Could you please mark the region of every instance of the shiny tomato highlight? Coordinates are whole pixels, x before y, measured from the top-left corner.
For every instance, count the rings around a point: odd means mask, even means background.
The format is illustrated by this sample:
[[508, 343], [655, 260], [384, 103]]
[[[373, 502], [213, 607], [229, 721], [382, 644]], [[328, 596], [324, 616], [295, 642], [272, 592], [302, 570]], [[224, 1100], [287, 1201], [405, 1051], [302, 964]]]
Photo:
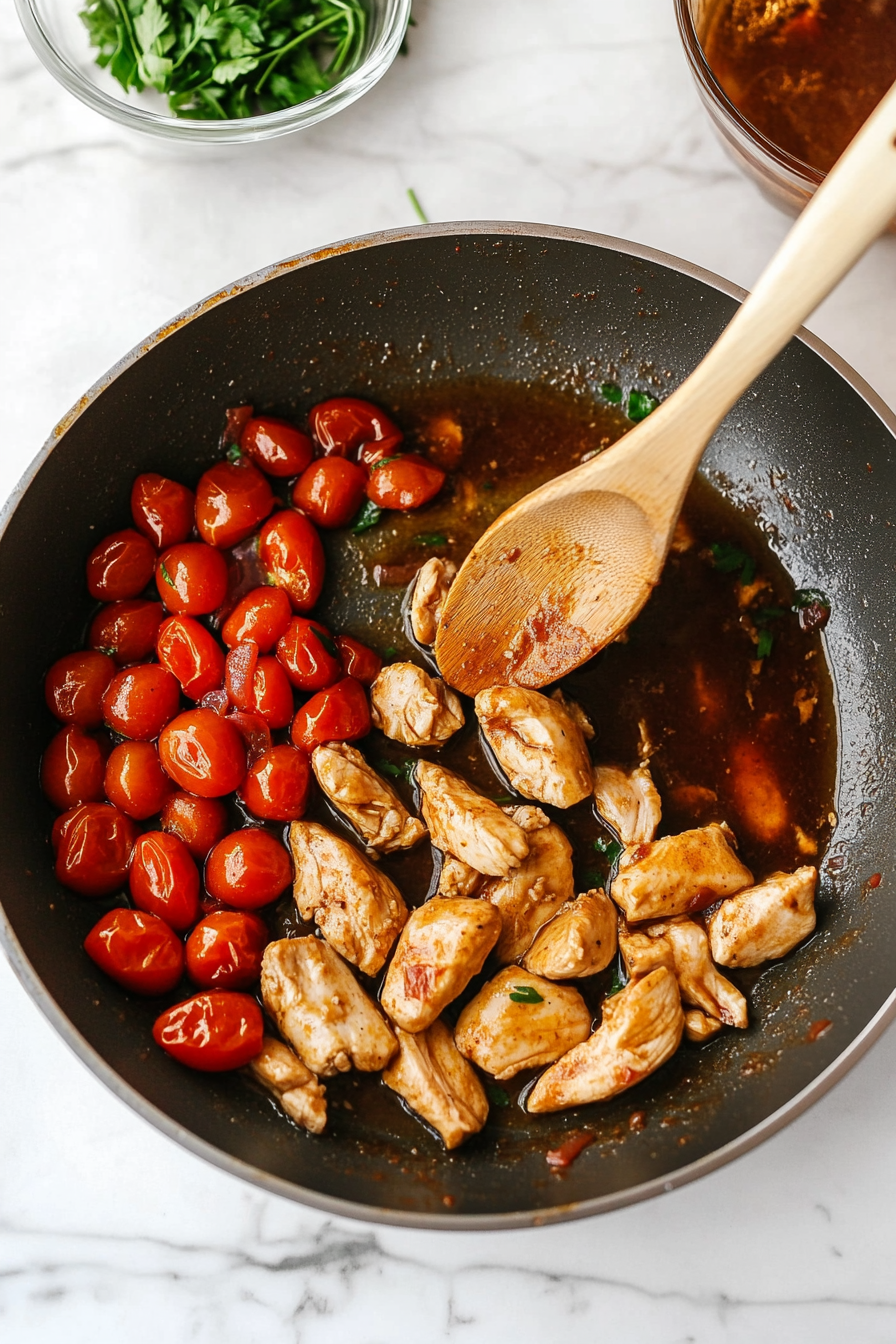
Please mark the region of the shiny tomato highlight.
[[310, 754], [318, 744], [330, 741], [353, 741], [365, 736], [371, 729], [370, 709], [364, 689], [358, 681], [351, 677], [347, 677], [310, 698], [295, 716], [291, 729], [291, 737], [294, 744]]
[[125, 989], [141, 995], [152, 996], [169, 993], [182, 977], [184, 966], [184, 950], [180, 940], [168, 925], [154, 914], [122, 907], [104, 914], [84, 940], [84, 949], [97, 966]]
[[246, 771], [246, 754], [242, 738], [237, 728], [212, 710], [200, 707], [178, 715], [163, 731], [159, 740], [159, 752], [163, 767], [180, 788], [203, 797], [221, 797], [237, 789]]
[[106, 602], [136, 598], [151, 580], [156, 560], [156, 550], [145, 536], [133, 529], [125, 529], [109, 535], [100, 542], [89, 555], [86, 569], [88, 591], [93, 598]]
[[319, 622], [301, 617], [295, 617], [277, 644], [277, 657], [292, 685], [301, 691], [311, 692], [321, 690], [341, 679], [343, 672], [338, 647], [329, 631]]
[[285, 823], [302, 818], [306, 809], [310, 787], [311, 769], [307, 755], [291, 745], [277, 745], [270, 748], [251, 765], [240, 788], [240, 799], [252, 815], [262, 820]]
[[252, 590], [237, 605], [222, 627], [221, 634], [224, 644], [229, 648], [247, 640], [254, 641], [262, 654], [270, 653], [292, 619], [292, 607], [286, 592], [280, 587], [266, 586]]
[[308, 436], [283, 420], [272, 417], [254, 417], [247, 422], [240, 436], [240, 449], [269, 475], [281, 478], [297, 476], [306, 469], [313, 456], [313, 446]]
[[112, 805], [99, 803], [87, 803], [65, 813], [55, 821], [52, 832], [52, 842], [55, 853], [55, 874], [60, 883], [86, 897], [108, 896], [121, 888], [127, 875], [130, 856], [139, 834], [134, 822]]
[[183, 841], [173, 834], [161, 830], [142, 834], [135, 844], [130, 862], [129, 881], [132, 900], [137, 908], [156, 915], [178, 932], [188, 929], [199, 919], [201, 912], [199, 901], [200, 877], [195, 863]]
[[227, 990], [218, 990], [198, 995], [163, 1012], [153, 1026], [153, 1037], [157, 1044], [179, 1062], [200, 1071], [217, 1072], [243, 1067], [261, 1051], [264, 1032], [262, 1013], [255, 999], [246, 994]]
[[175, 786], [162, 768], [157, 749], [151, 741], [129, 741], [114, 747], [105, 766], [104, 789], [109, 801], [127, 815], [136, 820], [143, 820], [160, 812]]
[[109, 655], [121, 666], [144, 660], [153, 652], [158, 629], [164, 615], [161, 603], [142, 599], [134, 599], [106, 604], [94, 617], [89, 628], [88, 645]]
[[335, 639], [344, 673], [356, 679], [366, 686], [372, 685], [384, 665], [382, 658], [367, 646], [350, 636], [338, 635]]
[[165, 668], [157, 664], [144, 664], [118, 671], [109, 684], [102, 700], [104, 719], [108, 727], [124, 736], [135, 740], [148, 741], [156, 738], [167, 723], [176, 715], [180, 705], [180, 687], [175, 677]]
[[131, 511], [135, 526], [159, 551], [187, 540], [192, 531], [194, 523], [195, 498], [193, 492], [183, 485], [156, 473], [143, 473], [135, 479], [131, 494]]
[[258, 659], [253, 678], [253, 707], [255, 712], [263, 717], [271, 730], [276, 730], [287, 727], [290, 723], [294, 713], [294, 699], [291, 685], [286, 673], [277, 658], [269, 656]]
[[53, 664], [47, 674], [44, 687], [47, 706], [57, 719], [86, 729], [99, 727], [103, 721], [102, 699], [117, 669], [112, 658], [100, 651], [89, 650], [65, 655]]
[[65, 811], [85, 803], [103, 801], [104, 795], [103, 780], [109, 747], [108, 741], [102, 742], [76, 725], [70, 724], [59, 731], [51, 740], [44, 752], [41, 762], [41, 787], [49, 802], [60, 811]]
[[161, 599], [169, 612], [194, 616], [213, 613], [223, 604], [227, 591], [227, 564], [220, 551], [202, 542], [185, 542], [169, 548], [161, 555], [156, 567], [156, 582]]
[[267, 478], [244, 457], [235, 462], [225, 460], [217, 463], [202, 475], [197, 487], [196, 498], [196, 522], [202, 541], [220, 549], [232, 547], [255, 531], [274, 506], [274, 496]]
[[194, 859], [203, 863], [212, 848], [228, 831], [228, 816], [226, 806], [218, 798], [204, 798], [182, 791], [177, 791], [170, 795], [164, 805], [161, 815], [161, 829], [182, 839]]
[[418, 454], [410, 453], [392, 460], [385, 460], [372, 470], [367, 486], [367, 496], [374, 503], [382, 508], [406, 511], [420, 507], [434, 498], [442, 488], [447, 474]]
[[239, 909], [254, 909], [268, 904], [282, 894], [292, 880], [292, 861], [282, 842], [263, 828], [249, 827], [229, 834], [211, 851], [205, 866], [205, 886], [210, 895], [221, 902]]
[[340, 528], [346, 526], [358, 511], [364, 498], [368, 477], [364, 468], [339, 456], [321, 458], [309, 466], [295, 484], [291, 496], [293, 504], [311, 519], [316, 526], [323, 528]]
[[176, 677], [185, 695], [197, 701], [210, 690], [222, 685], [224, 678], [224, 653], [209, 630], [192, 616], [175, 615], [165, 619], [158, 631], [155, 647], [159, 662]]
[[273, 515], [261, 528], [259, 539], [259, 563], [270, 576], [273, 583], [285, 590], [295, 611], [303, 613], [312, 609], [321, 593], [325, 574], [325, 561], [323, 547], [317, 531], [305, 516], [290, 510], [284, 510]]
[[309, 413], [309, 426], [324, 455], [336, 454], [345, 457], [353, 454], [364, 444], [392, 437], [401, 442], [402, 435], [397, 425], [373, 403], [359, 398], [337, 397], [316, 404]]
[[196, 925], [186, 942], [185, 953], [187, 973], [199, 987], [237, 990], [250, 987], [260, 976], [263, 953], [271, 935], [264, 921], [258, 916], [245, 911], [218, 911], [208, 915]]

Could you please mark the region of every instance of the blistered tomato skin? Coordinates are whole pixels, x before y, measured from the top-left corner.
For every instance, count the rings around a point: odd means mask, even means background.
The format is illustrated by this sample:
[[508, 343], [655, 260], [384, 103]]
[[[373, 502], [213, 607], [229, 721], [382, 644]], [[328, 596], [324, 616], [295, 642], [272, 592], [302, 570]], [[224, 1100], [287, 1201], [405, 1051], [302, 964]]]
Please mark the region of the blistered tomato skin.
[[358, 454], [358, 461], [368, 474], [382, 460], [396, 456], [401, 452], [401, 446], [404, 436], [400, 434], [362, 445]]
[[169, 548], [160, 556], [156, 569], [156, 583], [163, 603], [169, 612], [194, 616], [209, 614], [217, 610], [224, 602], [227, 591], [227, 564], [220, 551], [202, 542], [185, 542]]
[[271, 417], [254, 417], [245, 425], [240, 438], [240, 449], [259, 467], [269, 475], [280, 478], [295, 477], [305, 470], [313, 457], [313, 446], [309, 437], [285, 421]]
[[239, 709], [249, 711], [253, 710], [253, 680], [259, 654], [258, 646], [253, 640], [247, 640], [233, 647], [226, 656], [224, 685], [231, 703]]
[[198, 708], [178, 715], [163, 731], [159, 740], [159, 752], [163, 767], [181, 789], [206, 798], [222, 797], [238, 788], [246, 771], [246, 754], [241, 735], [235, 726], [210, 709]]
[[158, 631], [155, 647], [159, 662], [176, 677], [185, 695], [197, 702], [209, 691], [223, 684], [224, 676], [224, 653], [209, 630], [192, 616], [171, 616], [164, 620]]
[[271, 937], [266, 925], [260, 917], [245, 911], [219, 911], [208, 915], [196, 925], [186, 942], [185, 954], [187, 973], [199, 988], [239, 990], [250, 987], [259, 977], [264, 950]]
[[292, 492], [292, 502], [319, 527], [331, 529], [344, 527], [351, 521], [363, 502], [367, 481], [367, 471], [357, 464], [338, 456], [322, 458], [308, 467], [296, 483]]
[[110, 804], [89, 803], [73, 809], [56, 819], [52, 832], [52, 843], [56, 854], [55, 874], [60, 883], [86, 897], [108, 896], [122, 887], [127, 876], [129, 860], [139, 834], [133, 821]]
[[261, 654], [270, 653], [292, 619], [292, 609], [288, 596], [281, 587], [265, 586], [256, 589], [247, 594], [237, 605], [222, 627], [221, 634], [224, 644], [229, 648], [247, 640], [255, 641]]
[[179, 790], [167, 798], [161, 814], [161, 829], [182, 839], [196, 862], [204, 863], [209, 852], [228, 831], [227, 808], [218, 798], [202, 798]]
[[259, 538], [259, 560], [262, 567], [270, 576], [273, 583], [285, 590], [295, 611], [301, 613], [311, 611], [319, 596], [324, 582], [325, 562], [323, 548], [318, 532], [308, 519], [301, 514], [290, 510], [284, 510], [273, 515], [262, 527]]
[[274, 504], [273, 492], [265, 476], [244, 457], [235, 462], [221, 461], [204, 473], [197, 486], [196, 499], [196, 520], [199, 533], [204, 542], [220, 549], [231, 547], [251, 534], [268, 515]]
[[382, 508], [406, 511], [420, 507], [434, 498], [440, 492], [447, 475], [420, 455], [410, 453], [393, 460], [386, 460], [372, 470], [367, 486], [367, 495], [372, 502]]
[[137, 908], [156, 915], [178, 932], [188, 929], [199, 919], [201, 912], [199, 901], [200, 878], [196, 865], [183, 841], [173, 834], [161, 830], [142, 834], [135, 844], [130, 862], [129, 883], [132, 900]]
[[312, 696], [295, 716], [291, 729], [291, 737], [294, 744], [310, 754], [316, 746], [329, 741], [354, 741], [367, 735], [371, 728], [370, 710], [366, 695], [360, 683], [352, 677], [347, 677], [334, 685]]
[[272, 746], [250, 766], [240, 790], [240, 798], [250, 813], [260, 820], [285, 823], [300, 819], [306, 810], [310, 785], [311, 769], [307, 755], [290, 745]]
[[86, 803], [103, 801], [104, 795], [103, 783], [108, 743], [102, 743], [76, 725], [68, 725], [60, 730], [48, 744], [41, 762], [41, 787], [49, 802], [61, 812]]
[[225, 990], [217, 990], [198, 995], [164, 1012], [156, 1021], [153, 1028], [153, 1037], [157, 1044], [180, 1063], [201, 1071], [219, 1072], [242, 1067], [261, 1052], [264, 1032], [262, 1013], [257, 1002], [247, 994]]
[[246, 751], [247, 761], [249, 765], [271, 747], [272, 741], [270, 728], [264, 718], [255, 711], [234, 710], [227, 714], [226, 720], [238, 730], [243, 739]]
[[184, 970], [184, 950], [180, 940], [169, 926], [155, 915], [138, 910], [122, 908], [104, 914], [87, 936], [84, 943], [85, 951], [101, 970], [127, 990], [144, 996], [154, 996], [168, 993], [178, 984]]
[[345, 675], [353, 677], [366, 686], [372, 685], [384, 665], [382, 658], [366, 645], [349, 636], [340, 635], [335, 637], [335, 642], [339, 651], [341, 662]]
[[106, 602], [136, 598], [151, 580], [156, 560], [156, 552], [151, 542], [134, 529], [125, 529], [109, 535], [95, 547], [88, 558], [86, 570], [88, 591], [93, 598]]
[[100, 651], [90, 650], [68, 654], [56, 661], [48, 671], [45, 681], [45, 698], [49, 709], [57, 719], [87, 729], [99, 727], [103, 721], [103, 697], [117, 669], [112, 658]]
[[164, 615], [161, 603], [147, 600], [133, 599], [107, 604], [94, 616], [89, 629], [88, 642], [89, 648], [106, 652], [121, 666], [144, 660], [153, 652], [158, 629]]
[[136, 820], [143, 820], [160, 812], [173, 790], [173, 783], [162, 768], [157, 749], [152, 742], [130, 741], [115, 746], [105, 766], [104, 789], [109, 801], [127, 815]]
[[156, 473], [143, 473], [136, 478], [131, 492], [131, 511], [135, 526], [159, 551], [187, 540], [194, 526], [195, 500], [193, 492], [183, 485]]
[[328, 630], [318, 622], [301, 617], [295, 617], [277, 644], [277, 657], [292, 685], [305, 692], [313, 692], [323, 689], [341, 679], [343, 672], [337, 646]]
[[364, 444], [390, 438], [401, 440], [401, 432], [396, 424], [375, 404], [359, 398], [337, 397], [317, 404], [309, 414], [309, 426], [324, 455], [337, 454], [344, 457], [352, 455]]
[[283, 844], [270, 833], [260, 828], [248, 827], [227, 836], [211, 851], [205, 866], [205, 886], [210, 895], [222, 903], [241, 909], [255, 909], [273, 902], [290, 884], [293, 876], [291, 859]]
[[168, 722], [177, 714], [180, 704], [180, 687], [175, 677], [165, 668], [157, 664], [143, 664], [135, 667], [122, 669], [115, 674], [103, 697], [104, 720], [109, 728], [133, 740], [149, 741], [156, 738]]
[[291, 722], [294, 712], [294, 702], [292, 688], [285, 671], [276, 657], [266, 656], [259, 659], [255, 669], [253, 680], [253, 710], [263, 717], [271, 730], [276, 730], [287, 727]]

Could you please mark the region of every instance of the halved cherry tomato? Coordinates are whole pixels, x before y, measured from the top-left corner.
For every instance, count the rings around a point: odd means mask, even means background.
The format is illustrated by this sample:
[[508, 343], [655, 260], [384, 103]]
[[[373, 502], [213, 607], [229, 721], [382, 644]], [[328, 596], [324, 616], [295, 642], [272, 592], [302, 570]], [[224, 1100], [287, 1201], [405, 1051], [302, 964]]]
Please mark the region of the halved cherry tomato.
[[228, 831], [227, 808], [218, 798], [201, 798], [185, 792], [178, 791], [170, 795], [161, 812], [161, 828], [183, 840], [194, 859], [203, 863], [212, 848]]
[[366, 735], [371, 729], [370, 711], [366, 695], [360, 682], [351, 677], [347, 677], [332, 686], [311, 697], [295, 716], [291, 729], [291, 737], [294, 744], [310, 754], [318, 744], [330, 741], [354, 741]]
[[189, 537], [194, 524], [195, 498], [193, 492], [183, 485], [156, 473], [142, 473], [135, 478], [131, 495], [131, 510], [135, 527], [160, 550], [184, 541]]
[[88, 803], [64, 813], [55, 821], [51, 837], [55, 855], [55, 875], [62, 884], [87, 897], [107, 896], [121, 888], [127, 874], [129, 859], [139, 834], [134, 822], [112, 805], [100, 803]]
[[268, 656], [258, 659], [253, 679], [253, 710], [263, 717], [271, 730], [276, 730], [287, 727], [291, 722], [295, 709], [292, 687], [282, 666], [275, 657]]
[[215, 899], [239, 909], [254, 909], [268, 904], [279, 896], [292, 881], [292, 865], [290, 857], [282, 842], [266, 830], [258, 827], [248, 827], [230, 834], [217, 844], [208, 857], [205, 868], [205, 887]]
[[157, 749], [151, 741], [128, 741], [115, 747], [106, 763], [104, 784], [106, 797], [125, 814], [137, 820], [143, 820], [160, 812], [173, 790], [173, 783], [162, 768]]
[[223, 685], [206, 693], [199, 702], [201, 707], [210, 709], [220, 716], [225, 716], [230, 707], [230, 699], [227, 690]]
[[236, 710], [227, 714], [226, 721], [234, 725], [243, 738], [249, 765], [272, 746], [271, 731], [265, 719], [259, 714], [253, 711]]
[[109, 684], [102, 701], [105, 722], [111, 729], [130, 739], [148, 741], [157, 737], [163, 728], [177, 713], [180, 703], [180, 687], [175, 677], [165, 668], [157, 664], [142, 664], [118, 671]]
[[264, 921], [258, 916], [245, 911], [220, 911], [209, 914], [196, 925], [186, 942], [185, 954], [187, 971], [191, 979], [202, 988], [244, 989], [253, 984], [260, 975], [263, 954], [271, 935]]
[[87, 586], [91, 596], [105, 602], [136, 598], [151, 580], [156, 561], [156, 552], [149, 539], [132, 529], [125, 529], [109, 535], [94, 548], [87, 560]]
[[383, 662], [382, 658], [367, 646], [351, 637], [344, 635], [337, 635], [335, 640], [345, 674], [355, 678], [366, 686], [372, 685], [382, 668]]
[[209, 708], [197, 708], [178, 715], [163, 731], [159, 740], [159, 752], [163, 767], [181, 788], [202, 797], [221, 797], [235, 790], [242, 781], [246, 768], [246, 754], [241, 735], [236, 727]]
[[273, 515], [262, 527], [259, 538], [259, 560], [262, 567], [270, 575], [272, 582], [286, 591], [295, 611], [304, 612], [311, 610], [319, 597], [324, 582], [325, 562], [322, 544], [317, 531], [307, 518], [292, 510], [284, 510]]
[[177, 678], [184, 693], [190, 698], [198, 701], [209, 691], [221, 685], [224, 678], [224, 654], [211, 632], [193, 617], [177, 615], [167, 618], [159, 628], [155, 647], [160, 663]]
[[418, 508], [436, 496], [444, 483], [447, 474], [418, 454], [410, 453], [392, 460], [385, 460], [372, 470], [367, 486], [367, 497], [380, 508], [407, 510]]
[[263, 471], [275, 477], [290, 477], [299, 475], [307, 466], [313, 457], [313, 446], [309, 437], [285, 421], [272, 417], [255, 417], [246, 424], [240, 437], [240, 447]]
[[294, 505], [305, 513], [319, 528], [338, 528], [346, 526], [358, 511], [364, 498], [367, 481], [367, 472], [357, 464], [337, 456], [320, 458], [306, 469], [293, 487], [291, 498]]
[[184, 967], [184, 949], [179, 938], [163, 920], [150, 913], [121, 907], [104, 914], [85, 938], [84, 948], [88, 955], [106, 974], [129, 991], [148, 996], [165, 994], [174, 988], [182, 976]]
[[270, 652], [292, 619], [292, 608], [286, 592], [281, 587], [265, 586], [253, 590], [242, 599], [224, 623], [221, 633], [224, 644], [230, 648], [246, 640], [254, 640], [262, 654]]
[[396, 424], [373, 403], [359, 398], [337, 397], [316, 404], [309, 413], [309, 424], [312, 433], [325, 455], [336, 454], [344, 457], [351, 455], [363, 444], [394, 437], [401, 441], [401, 432]]
[[343, 674], [338, 648], [328, 630], [318, 622], [301, 617], [295, 617], [277, 644], [277, 658], [282, 665], [291, 683], [300, 690], [311, 692], [320, 690], [340, 680]]
[[374, 466], [386, 458], [390, 458], [399, 455], [404, 436], [400, 433], [381, 440], [363, 444], [359, 450], [358, 457], [359, 464], [369, 473]]
[[220, 549], [232, 547], [256, 530], [261, 521], [268, 516], [274, 504], [274, 496], [266, 477], [244, 457], [235, 462], [225, 460], [217, 463], [202, 475], [197, 487], [196, 498], [196, 520], [198, 530], [203, 541]]
[[256, 1000], [247, 994], [223, 990], [198, 995], [167, 1010], [159, 1016], [153, 1027], [153, 1037], [157, 1044], [180, 1063], [201, 1071], [218, 1072], [242, 1067], [261, 1052], [264, 1032], [262, 1013]]
[[167, 610], [171, 612], [196, 616], [214, 612], [225, 600], [227, 589], [227, 564], [220, 551], [202, 542], [185, 542], [169, 548], [160, 556], [156, 569], [156, 581], [160, 596]]
[[48, 671], [45, 681], [45, 698], [49, 709], [58, 720], [85, 728], [97, 728], [103, 723], [102, 699], [117, 669], [112, 658], [102, 652], [90, 650], [68, 654], [56, 661]]
[[61, 812], [89, 802], [100, 802], [104, 799], [103, 779], [109, 746], [108, 739], [105, 744], [73, 723], [58, 731], [46, 748], [41, 761], [41, 787], [49, 802]]
[[130, 862], [129, 881], [131, 896], [136, 907], [157, 915], [178, 932], [186, 930], [200, 918], [199, 892], [200, 880], [198, 869], [184, 842], [174, 835], [163, 831], [152, 831], [140, 836], [134, 847]]
[[239, 796], [250, 812], [259, 819], [277, 822], [287, 822], [299, 819], [304, 814], [307, 804], [311, 774], [308, 756], [291, 745], [277, 745], [268, 750], [251, 765], [241, 786]]
[[89, 647], [108, 653], [118, 665], [125, 665], [143, 660], [154, 650], [157, 631], [164, 615], [161, 603], [142, 599], [131, 599], [106, 605], [94, 617], [89, 630], [88, 641]]
[[259, 653], [257, 644], [250, 639], [233, 647], [226, 655], [224, 684], [231, 702], [239, 709], [251, 711], [253, 707], [253, 680]]

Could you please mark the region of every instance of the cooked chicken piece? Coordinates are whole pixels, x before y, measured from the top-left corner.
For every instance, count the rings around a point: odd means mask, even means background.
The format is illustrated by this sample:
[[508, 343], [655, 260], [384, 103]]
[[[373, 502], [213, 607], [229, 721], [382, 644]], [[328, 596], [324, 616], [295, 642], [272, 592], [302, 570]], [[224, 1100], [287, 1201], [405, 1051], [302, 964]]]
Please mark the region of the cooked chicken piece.
[[314, 919], [327, 941], [345, 958], [368, 975], [380, 970], [407, 918], [407, 908], [397, 887], [350, 843], [336, 836], [317, 823], [297, 821], [290, 824], [289, 837], [295, 870], [294, 899], [302, 920]]
[[434, 644], [447, 593], [457, 573], [457, 567], [449, 560], [431, 557], [418, 572], [411, 592], [410, 615], [411, 628], [415, 639], [422, 645], [429, 646]]
[[530, 805], [503, 809], [526, 834], [530, 851], [522, 863], [505, 877], [490, 879], [482, 888], [480, 894], [500, 910], [503, 923], [501, 935], [496, 948], [496, 955], [502, 964], [517, 960], [529, 947], [535, 934], [574, 894], [572, 847], [562, 831], [540, 809]]
[[[631, 929], [621, 915], [618, 921], [618, 947], [622, 955], [626, 973], [631, 981], [643, 978], [652, 971], [662, 967], [675, 973], [675, 961], [671, 945], [661, 936], [651, 935], [643, 927]], [[662, 927], [657, 925], [650, 928]]]
[[474, 1070], [458, 1050], [448, 1027], [439, 1019], [426, 1030], [414, 1034], [396, 1029], [400, 1052], [383, 1073], [383, 1081], [440, 1134], [447, 1149], [455, 1149], [469, 1136], [481, 1130], [486, 1121], [489, 1107], [485, 1091]]
[[699, 1043], [709, 1039], [716, 1035], [722, 1028], [722, 1022], [706, 1014], [698, 1009], [690, 1008], [684, 1014], [685, 1021], [684, 1034], [689, 1041]]
[[249, 1069], [255, 1077], [274, 1097], [288, 1116], [311, 1133], [319, 1134], [324, 1131], [327, 1119], [325, 1088], [288, 1046], [272, 1037], [264, 1036], [261, 1053], [250, 1062]]
[[381, 995], [382, 1006], [391, 1019], [405, 1031], [418, 1032], [429, 1027], [447, 1005], [461, 993], [471, 978], [479, 972], [500, 934], [502, 916], [488, 902], [477, 899], [456, 898], [452, 900], [432, 900], [412, 911], [388, 969]]
[[645, 1078], [669, 1059], [678, 1047], [684, 1028], [684, 1018], [675, 974], [661, 966], [604, 1001], [602, 1024], [588, 1040], [576, 1046], [543, 1074], [528, 1098], [527, 1109], [531, 1112], [547, 1112], [610, 1098]]
[[577, 701], [567, 698], [561, 689], [557, 688], [551, 694], [550, 698], [559, 704], [569, 715], [580, 728], [587, 741], [595, 738], [595, 731], [590, 719], [582, 707]]
[[648, 766], [644, 764], [628, 773], [616, 765], [595, 766], [593, 773], [593, 790], [598, 813], [615, 831], [623, 845], [630, 846], [652, 841], [661, 818], [661, 803]]
[[355, 978], [348, 966], [326, 942], [312, 935], [300, 938], [283, 939], [269, 943], [264, 952], [261, 976], [261, 989], [264, 1005], [279, 1029], [309, 1069], [318, 1076], [330, 1077], [354, 1067], [369, 1073], [383, 1069], [398, 1047], [392, 1031]]
[[[730, 1026], [746, 1028], [748, 1024], [747, 1002], [741, 992], [718, 971], [712, 962], [707, 933], [698, 923], [685, 917], [678, 917], [631, 931], [620, 924], [619, 944], [629, 976], [634, 980], [658, 965], [669, 966], [676, 974], [683, 1003], [701, 1009], [708, 1015]], [[661, 947], [652, 960], [650, 944]]]
[[731, 833], [726, 827], [713, 823], [704, 827], [690, 830], [649, 843], [639, 844], [623, 854], [618, 872], [612, 883], [610, 895], [631, 922], [694, 912], [705, 908], [719, 898], [731, 895], [752, 883], [752, 874], [740, 861], [727, 840]]
[[804, 866], [789, 875], [781, 872], [723, 902], [707, 921], [713, 958], [721, 965], [751, 967], [770, 959], [781, 958], [814, 930], [816, 922], [814, 903], [818, 874], [814, 866]]
[[478, 894], [486, 879], [483, 874], [462, 861], [447, 853], [443, 855], [436, 895], [445, 898], [470, 897]]
[[500, 1081], [511, 1078], [521, 1070], [551, 1063], [588, 1038], [591, 1030], [591, 1013], [578, 991], [570, 987], [556, 985], [517, 967], [506, 967], [486, 984], [461, 1013], [455, 1032], [455, 1041], [461, 1053]]
[[587, 977], [605, 969], [615, 955], [617, 946], [616, 909], [601, 888], [591, 891], [564, 905], [550, 922], [540, 929], [522, 962], [532, 972], [552, 980], [561, 980]]
[[312, 769], [323, 792], [334, 806], [355, 828], [371, 853], [387, 853], [411, 847], [426, 835], [426, 829], [420, 821], [409, 814], [395, 791], [372, 768], [358, 750], [346, 743], [334, 742], [316, 747], [311, 758]]
[[390, 738], [410, 747], [439, 747], [464, 725], [464, 715], [459, 697], [439, 678], [435, 678], [411, 663], [397, 662], [383, 668], [370, 688], [372, 723]]
[[525, 859], [529, 851], [529, 841], [520, 826], [503, 812], [499, 806], [479, 793], [456, 774], [427, 761], [419, 761], [416, 768], [416, 780], [421, 792], [421, 809], [434, 845], [480, 873], [492, 876], [505, 876]]
[[568, 711], [559, 702], [537, 692], [513, 686], [498, 686], [477, 693], [475, 707], [483, 734], [514, 789], [526, 797], [561, 808], [567, 808], [587, 797], [591, 790], [591, 765], [583, 732]]

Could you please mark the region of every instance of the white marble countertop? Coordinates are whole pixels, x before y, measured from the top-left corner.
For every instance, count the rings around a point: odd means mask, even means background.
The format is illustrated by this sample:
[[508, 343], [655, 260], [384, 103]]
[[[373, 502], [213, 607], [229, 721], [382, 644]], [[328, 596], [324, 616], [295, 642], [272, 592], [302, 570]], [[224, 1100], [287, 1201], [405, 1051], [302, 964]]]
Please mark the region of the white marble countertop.
[[[839, 1343], [854, 1332], [870, 1343], [896, 1339], [896, 1139], [896, 1031], [891, 1030], [844, 1082], [787, 1130], [723, 1171], [661, 1199], [583, 1223], [505, 1234], [420, 1234], [335, 1221], [244, 1185], [183, 1152], [121, 1105], [69, 1054], [0, 960], [4, 1087], [0, 1113], [0, 1333], [6, 1344], [206, 1342], [412, 1344], [512, 1344], [561, 1336], [571, 1344], [612, 1337], [649, 1341]], [[217, 286], [278, 258], [365, 231], [412, 222], [405, 188], [414, 187], [432, 219], [507, 218], [586, 227], [666, 249], [749, 287], [788, 225], [732, 168], [715, 141], [690, 82], [676, 34], [671, 0], [416, 0], [410, 53], [363, 102], [309, 132], [240, 150], [174, 155], [155, 143], [130, 138], [70, 98], [37, 63], [8, 4], [0, 13], [0, 256], [5, 316], [0, 336], [6, 426], [0, 447], [0, 495], [7, 495], [56, 420], [110, 364], [154, 327]], [[896, 405], [896, 240], [879, 242], [809, 324]]]

